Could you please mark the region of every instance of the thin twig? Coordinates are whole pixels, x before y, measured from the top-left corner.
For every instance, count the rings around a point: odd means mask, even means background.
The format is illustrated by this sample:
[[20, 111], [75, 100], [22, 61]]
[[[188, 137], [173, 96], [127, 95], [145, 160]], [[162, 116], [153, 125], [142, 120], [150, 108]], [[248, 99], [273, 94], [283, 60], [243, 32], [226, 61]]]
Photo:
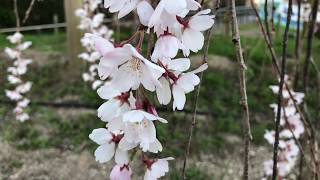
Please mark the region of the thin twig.
[[[194, 105], [192, 121], [191, 126], [190, 124], [189, 135], [186, 150], [183, 163], [182, 174], [182, 179], [185, 180], [186, 178], [186, 170], [187, 162], [190, 151], [191, 142], [193, 134], [193, 129], [194, 129], [196, 124], [197, 116], [198, 101], [200, 93], [201, 85], [203, 77], [203, 72], [201, 72], [200, 75], [200, 82], [196, 90], [194, 97]], [[208, 60], [208, 52], [213, 31], [214, 26], [213, 26], [208, 30], [207, 35], [207, 36], [205, 39], [204, 46], [204, 50], [202, 63], [206, 63]], [[220, 1], [219, 0], [214, 4], [215, 14], [216, 14], [220, 5]]]
[[309, 65], [311, 60], [312, 52], [312, 47], [314, 31], [317, 15], [319, 3], [319, 0], [313, 0], [312, 7], [311, 15], [311, 19], [309, 23], [309, 26], [307, 38], [307, 43], [306, 56], [304, 68], [303, 77], [303, 84], [304, 92], [307, 93], [308, 81]]
[[271, 8], [272, 6], [271, 13], [271, 26], [273, 33], [275, 31], [274, 20], [274, 16], [275, 12], [274, 14], [275, 10], [275, 7], [274, 0], [272, 0], [271, 3]]
[[301, 20], [300, 22], [301, 16], [301, 0], [297, 0], [298, 2], [298, 15], [297, 28], [296, 32], [295, 49], [295, 54], [296, 60], [295, 69], [294, 82], [293, 87], [296, 88], [297, 88], [298, 84], [299, 74], [300, 74], [299, 72], [300, 56], [300, 39], [301, 41], [300, 34], [300, 26]]
[[[251, 5], [253, 9], [258, 20], [258, 24], [262, 33], [266, 43], [269, 51], [272, 57], [272, 62], [273, 66], [276, 71], [277, 75], [280, 76], [280, 69], [277, 63], [277, 56], [274, 49], [271, 44], [270, 41], [267, 36], [260, 17], [258, 12], [255, 6], [254, 5], [253, 0], [251, 0]], [[289, 88], [289, 86], [285, 81], [285, 86], [288, 90], [289, 95], [293, 102], [295, 108], [300, 115], [306, 129], [307, 135], [309, 140], [313, 142], [315, 142], [314, 137], [314, 130], [311, 123], [309, 119], [306, 118], [303, 112], [299, 106], [297, 105], [296, 101], [293, 96], [293, 94]], [[317, 164], [317, 162], [315, 154], [315, 149], [317, 149], [316, 144], [317, 143], [314, 143], [310, 144], [310, 149], [312, 156], [311, 156], [313, 160], [314, 163]], [[317, 172], [319, 171], [318, 169]]]
[[20, 19], [18, 9], [17, 0], [13, 0], [14, 2], [14, 10], [16, 21], [16, 26], [18, 32], [20, 29]]
[[268, 12], [268, 0], [265, 0], [264, 9], [264, 16], [265, 14], [264, 19], [265, 25], [267, 34], [272, 44], [272, 41], [270, 29], [269, 25]]
[[282, 94], [283, 92], [284, 80], [286, 68], [286, 62], [288, 47], [288, 42], [289, 28], [291, 20], [292, 10], [292, 0], [289, 0], [288, 5], [288, 9], [286, 23], [285, 32], [283, 38], [283, 48], [282, 59], [281, 70], [279, 87], [278, 98], [278, 103], [276, 120], [275, 129], [275, 140], [274, 144], [273, 161], [273, 172], [272, 179], [275, 180], [277, 179], [278, 173], [277, 163], [278, 157], [279, 138], [280, 126], [281, 113], [281, 109], [283, 102], [283, 98]]
[[246, 73], [245, 75], [246, 67], [243, 55], [243, 50], [242, 50], [240, 37], [236, 11], [235, 6], [235, 0], [232, 0], [231, 3], [231, 10], [230, 8], [232, 15], [232, 40], [234, 44], [236, 53], [236, 58], [238, 62], [239, 66], [239, 74], [240, 92], [241, 98], [240, 105], [242, 106], [243, 110], [243, 115], [245, 127], [244, 132], [245, 133], [244, 138], [245, 145], [244, 150], [244, 159], [243, 178], [244, 180], [248, 180], [249, 178], [249, 156], [250, 140], [252, 139], [250, 123], [250, 118], [248, 104], [247, 100], [246, 83]]
[[25, 24], [30, 16], [30, 14], [34, 6], [36, 0], [31, 0], [31, 1], [27, 10], [25, 13], [25, 16], [22, 22], [22, 24]]

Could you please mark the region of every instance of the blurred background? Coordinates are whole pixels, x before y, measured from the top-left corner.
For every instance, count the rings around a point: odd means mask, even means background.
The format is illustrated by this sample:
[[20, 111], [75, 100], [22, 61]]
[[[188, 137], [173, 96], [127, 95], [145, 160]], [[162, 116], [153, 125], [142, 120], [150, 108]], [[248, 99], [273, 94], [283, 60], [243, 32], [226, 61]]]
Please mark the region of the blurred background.
[[[15, 32], [15, 19], [12, 0], [2, 0], [0, 8], [0, 153], [0, 179], [99, 179], [106, 179], [113, 163], [101, 165], [94, 160], [93, 150], [97, 147], [88, 137], [92, 129], [105, 126], [97, 116], [96, 110], [103, 102], [89, 84], [82, 81], [82, 74], [89, 66], [77, 56], [83, 51], [80, 41], [83, 32], [77, 28], [80, 19], [74, 15], [74, 10], [80, 7], [82, 0], [36, 0], [28, 21], [20, 28], [26, 39], [33, 42], [32, 47], [25, 52], [24, 56], [34, 59], [25, 78], [33, 81], [33, 87], [28, 96], [32, 101], [28, 109], [31, 119], [23, 123], [15, 120], [11, 110], [14, 106], [5, 95], [4, 90], [11, 86], [7, 81], [7, 68], [12, 63], [4, 52], [4, 47], [11, 46], [6, 37]], [[187, 172], [187, 179], [201, 180], [222, 179], [230, 180], [241, 179], [243, 150], [243, 137], [242, 114], [239, 93], [238, 72], [231, 35], [230, 14], [227, 7], [229, 1], [222, 1], [221, 6], [217, 13], [214, 31], [209, 50], [209, 69], [205, 72], [199, 101], [198, 122], [194, 132]], [[252, 9], [248, 0], [237, 0], [237, 12], [240, 25], [240, 34], [247, 68], [247, 89], [253, 138], [250, 154], [251, 162], [251, 174], [254, 179], [260, 179], [263, 175], [263, 162], [272, 157], [272, 146], [267, 143], [263, 136], [266, 130], [274, 128], [274, 113], [268, 105], [277, 101], [269, 86], [277, 84], [276, 74], [272, 68], [271, 58]], [[168, 120], [169, 124], [157, 124], [157, 131], [159, 139], [165, 148], [161, 156], [172, 156], [177, 159], [170, 164], [171, 170], [166, 179], [179, 179], [187, 140], [187, 134], [192, 117], [193, 101], [193, 92], [187, 95], [187, 104], [184, 111], [172, 113], [171, 106], [167, 109], [161, 108], [158, 113]], [[320, 16], [318, 12], [316, 32], [313, 44], [313, 58], [316, 64], [310, 68], [310, 91], [306, 99], [310, 116], [316, 128], [320, 127], [319, 115], [320, 105], [320, 76], [315, 67], [320, 66]], [[119, 21], [104, 8], [98, 10], [106, 15], [104, 20], [109, 29], [114, 30], [113, 38], [117, 41], [128, 38], [136, 26], [137, 19], [132, 13]], [[276, 9], [274, 39], [274, 47], [279, 57], [282, 51], [282, 42], [287, 6], [287, 0], [275, 0]], [[296, 60], [294, 52], [297, 20], [296, 13], [296, 3], [294, 0], [294, 13], [289, 34], [288, 67], [287, 73], [294, 78]], [[301, 22], [301, 49], [305, 49], [306, 27], [308, 20]], [[18, 5], [20, 15], [23, 16], [31, 0], [19, 0]], [[192, 64], [196, 67], [202, 62], [202, 52], [191, 55]], [[264, 17], [264, 1], [254, 0], [262, 18]], [[300, 91], [303, 85], [298, 82], [294, 91]], [[207, 0], [205, 6], [211, 8], [213, 2]], [[142, 175], [142, 172], [134, 175], [134, 180]], [[309, 1], [304, 1], [307, 13]], [[300, 56], [303, 62], [305, 56], [303, 51]], [[296, 167], [291, 179], [295, 179]]]

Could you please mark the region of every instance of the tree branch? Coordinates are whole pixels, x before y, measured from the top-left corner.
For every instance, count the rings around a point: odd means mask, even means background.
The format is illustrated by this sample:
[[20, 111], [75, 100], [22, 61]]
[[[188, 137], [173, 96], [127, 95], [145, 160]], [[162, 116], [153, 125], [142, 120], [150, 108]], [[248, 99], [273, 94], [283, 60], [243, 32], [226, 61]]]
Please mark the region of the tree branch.
[[[195, 128], [197, 117], [198, 100], [199, 98], [202, 80], [203, 78], [203, 73], [205, 72], [201, 72], [200, 75], [200, 82], [196, 90], [194, 97], [194, 105], [192, 121], [191, 126], [190, 124], [189, 135], [186, 150], [184, 159], [183, 163], [182, 174], [182, 179], [185, 180], [186, 178], [185, 173], [186, 175], [186, 171], [187, 161], [190, 151], [191, 142], [193, 134], [193, 129]], [[212, 35], [214, 26], [213, 26], [208, 30], [207, 35], [206, 39], [205, 37], [204, 48], [203, 58], [202, 62], [203, 64], [207, 62], [208, 58], [208, 53], [210, 42]], [[217, 0], [215, 4], [214, 3], [215, 14], [216, 14], [220, 6], [220, 0]]]
[[[306, 118], [303, 112], [299, 106], [298, 106], [288, 85], [285, 81], [284, 84], [288, 91], [289, 94], [291, 100], [292, 99], [295, 108], [300, 115], [305, 127], [306, 127], [307, 136], [310, 141], [314, 142], [315, 143], [310, 143], [310, 149], [312, 156], [311, 156], [313, 160], [314, 163], [317, 164], [317, 160], [315, 158], [315, 149], [317, 149], [317, 148], [314, 137], [314, 130], [310, 121], [308, 118]], [[260, 17], [258, 12], [255, 6], [254, 5], [253, 0], [251, 0], [251, 5], [253, 9], [258, 20], [258, 24], [263, 35], [265, 41], [267, 45], [269, 51], [272, 57], [272, 62], [273, 66], [276, 71], [277, 75], [280, 76], [280, 69], [277, 63], [277, 56], [274, 49], [271, 44], [270, 41], [267, 36]], [[317, 172], [319, 171], [318, 169]]]
[[278, 155], [279, 139], [280, 125], [281, 113], [281, 109], [283, 102], [283, 96], [282, 96], [284, 84], [284, 79], [286, 72], [286, 62], [288, 47], [288, 41], [289, 29], [291, 20], [292, 10], [292, 0], [289, 0], [288, 5], [288, 9], [286, 23], [285, 32], [283, 38], [283, 46], [282, 59], [281, 70], [279, 87], [278, 98], [278, 103], [276, 119], [275, 130], [275, 140], [274, 144], [273, 161], [273, 172], [272, 179], [275, 180], [277, 179], [278, 173], [277, 165]]
[[296, 32], [295, 49], [295, 54], [296, 60], [295, 69], [294, 82], [293, 87], [296, 88], [298, 86], [299, 74], [300, 55], [300, 39], [301, 41], [300, 34], [300, 26], [301, 20], [300, 22], [301, 16], [301, 0], [297, 0], [298, 2], [298, 15], [297, 28]]
[[265, 14], [264, 18], [266, 30], [268, 37], [269, 38], [271, 43], [272, 43], [271, 33], [270, 31], [268, 15], [268, 0], [265, 0], [264, 9], [264, 16]]
[[235, 6], [235, 0], [232, 0], [231, 3], [231, 10], [230, 8], [232, 15], [232, 40], [234, 44], [236, 53], [236, 58], [238, 62], [239, 66], [239, 74], [240, 92], [241, 98], [240, 105], [242, 106], [243, 110], [244, 122], [245, 126], [244, 133], [245, 133], [244, 138], [245, 145], [244, 150], [244, 161], [243, 178], [244, 180], [248, 180], [249, 178], [249, 154], [250, 142], [252, 138], [251, 132], [249, 111], [247, 99], [246, 84], [246, 73], [245, 75], [246, 67], [243, 55], [243, 50], [242, 50], [240, 37], [236, 11]]
[[304, 92], [307, 93], [308, 80], [309, 66], [311, 60], [312, 52], [312, 47], [314, 30], [317, 16], [318, 8], [319, 4], [319, 0], [313, 0], [312, 6], [311, 19], [309, 23], [308, 33], [307, 38], [307, 43], [306, 56], [304, 68], [303, 77], [303, 82]]
[[25, 16], [22, 22], [22, 24], [25, 24], [30, 16], [30, 14], [34, 6], [36, 0], [31, 0], [31, 1], [27, 10], [25, 13]]

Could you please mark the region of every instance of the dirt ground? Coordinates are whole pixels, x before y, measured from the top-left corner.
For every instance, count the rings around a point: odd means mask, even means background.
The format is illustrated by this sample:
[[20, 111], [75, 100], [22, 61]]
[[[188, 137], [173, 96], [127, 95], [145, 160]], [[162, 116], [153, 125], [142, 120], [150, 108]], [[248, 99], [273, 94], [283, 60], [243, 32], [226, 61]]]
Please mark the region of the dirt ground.
[[[102, 164], [95, 162], [93, 153], [86, 150], [79, 152], [73, 152], [69, 150], [49, 149], [45, 149], [29, 151], [24, 151], [18, 150], [6, 142], [0, 139], [0, 179], [7, 180], [65, 180], [86, 180], [90, 179], [95, 180], [105, 180], [112, 167], [112, 163]], [[200, 169], [216, 179], [233, 180], [241, 179], [242, 165], [242, 157], [241, 155], [242, 149], [240, 149], [231, 154], [221, 156], [212, 154], [208, 155], [202, 155], [199, 157], [192, 157], [189, 161], [189, 166], [192, 165]], [[259, 179], [262, 175], [262, 161], [272, 154], [264, 147], [253, 147], [250, 153], [251, 157], [251, 171], [250, 173], [253, 179]], [[241, 139], [235, 136], [227, 136], [226, 134], [225, 139], [227, 141], [233, 142], [241, 147]], [[177, 159], [175, 163], [178, 166], [175, 168], [180, 168], [183, 160]], [[132, 179], [142, 179], [142, 174], [135, 174]], [[134, 166], [139, 166], [134, 164], [135, 160], [133, 162]]]

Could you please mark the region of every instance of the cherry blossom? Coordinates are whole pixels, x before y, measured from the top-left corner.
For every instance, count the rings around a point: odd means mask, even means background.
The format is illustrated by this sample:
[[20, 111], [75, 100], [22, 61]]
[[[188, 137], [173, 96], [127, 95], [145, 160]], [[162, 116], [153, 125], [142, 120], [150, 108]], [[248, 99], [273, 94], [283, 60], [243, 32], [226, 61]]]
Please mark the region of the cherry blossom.
[[12, 66], [7, 68], [7, 72], [9, 73], [7, 78], [8, 82], [12, 85], [12, 90], [5, 90], [6, 96], [11, 100], [16, 102], [16, 106], [13, 111], [15, 115], [16, 119], [22, 122], [27, 120], [31, 117], [27, 114], [25, 110], [30, 102], [30, 100], [25, 97], [26, 93], [30, 91], [32, 86], [32, 82], [23, 80], [23, 75], [27, 73], [29, 63], [32, 63], [32, 59], [26, 59], [22, 57], [22, 52], [29, 48], [33, 43], [29, 41], [23, 41], [23, 36], [19, 31], [11, 35], [6, 38], [16, 47], [12, 48], [6, 47], [5, 52], [12, 61]]
[[166, 71], [159, 66], [152, 63], [148, 60], [143, 57], [132, 45], [126, 44], [123, 48], [119, 48], [106, 54], [104, 58], [108, 59], [108, 64], [117, 66], [121, 65], [117, 71], [113, 74], [113, 78], [111, 82], [113, 86], [120, 90], [121, 92], [125, 92], [129, 90], [129, 89], [136, 90], [142, 83], [143, 87], [150, 91], [154, 91], [156, 86], [160, 84], [158, 78]]
[[115, 161], [116, 163], [121, 165], [123, 164], [127, 164], [129, 161], [129, 159], [127, 151], [120, 149], [122, 148], [116, 147], [116, 146], [122, 138], [124, 136], [121, 134], [114, 134], [110, 133], [107, 129], [103, 128], [98, 128], [100, 129], [94, 129], [90, 135], [89, 134], [89, 138], [95, 142], [100, 145], [95, 151], [96, 162], [97, 161], [103, 163], [107, 162], [112, 159], [113, 156], [115, 156]]
[[112, 170], [110, 174], [110, 179], [113, 180], [131, 180], [132, 171], [130, 167], [129, 166], [129, 165], [124, 164], [126, 165], [115, 165]]
[[144, 160], [145, 165], [146, 163], [147, 169], [144, 176], [144, 180], [154, 180], [159, 178], [163, 176], [168, 172], [169, 172], [169, 168], [168, 161], [170, 160], [174, 160], [174, 158], [170, 157], [166, 158], [153, 160]]
[[[295, 165], [297, 159], [299, 154], [299, 148], [294, 139], [294, 137], [298, 139], [305, 131], [300, 115], [295, 109], [293, 100], [290, 97], [288, 89], [284, 85], [283, 92], [284, 103], [282, 107], [280, 119], [280, 128], [281, 130], [279, 134], [279, 146], [280, 150], [279, 150], [277, 167], [278, 171], [278, 177], [282, 178], [286, 177], [291, 171]], [[273, 160], [269, 160], [264, 163], [264, 167], [265, 177], [271, 176], [273, 171]], [[264, 137], [268, 142], [269, 144], [273, 145], [275, 140], [275, 131], [266, 131]], [[291, 89], [290, 90], [297, 104], [303, 103], [304, 93], [295, 92]], [[279, 86], [270, 86], [270, 88], [274, 94], [277, 94], [279, 90]], [[271, 104], [270, 107], [273, 108], [275, 114], [277, 114], [277, 104]], [[290, 85], [290, 80], [288, 76], [285, 76], [285, 82]]]
[[[119, 19], [135, 11], [139, 18], [140, 24], [137, 31], [128, 39], [120, 42], [114, 42], [95, 33], [85, 34], [82, 45], [90, 45], [100, 56], [99, 62], [88, 73], [83, 75], [84, 79], [90, 80], [94, 79], [90, 74], [98, 75], [100, 82], [97, 92], [100, 97], [106, 101], [98, 109], [98, 116], [102, 121], [107, 123], [105, 128], [96, 129], [88, 136], [99, 145], [95, 153], [96, 160], [102, 163], [111, 160], [114, 155], [116, 164], [110, 173], [110, 179], [131, 179], [132, 172], [129, 161], [118, 162], [116, 152], [120, 150], [127, 153], [121, 157], [127, 157], [128, 153], [142, 154], [143, 164], [148, 167], [144, 177], [145, 180], [153, 180], [164, 176], [169, 170], [168, 161], [174, 158], [152, 159], [146, 158], [146, 154], [162, 152], [163, 147], [157, 136], [156, 124], [161, 123], [168, 123], [168, 121], [158, 115], [156, 108], [149, 96], [154, 90], [160, 105], [168, 105], [173, 98], [173, 109], [183, 110], [186, 102], [186, 94], [192, 92], [199, 83], [200, 79], [197, 74], [207, 69], [209, 65], [203, 64], [194, 70], [189, 71], [191, 64], [189, 57], [190, 51], [197, 52], [202, 48], [204, 38], [202, 33], [214, 25], [214, 16], [210, 14], [210, 10], [203, 10], [190, 17], [189, 12], [199, 10], [201, 6], [196, 0], [161, 0], [157, 3], [147, 0], [104, 0], [104, 6], [112, 13], [118, 12]], [[145, 33], [156, 34], [157, 39], [150, 58], [142, 55], [145, 50], [143, 45]], [[90, 62], [95, 62], [99, 55], [86, 52], [79, 56]], [[88, 13], [80, 9], [77, 13], [79, 17], [84, 17], [84, 26], [90, 26], [87, 19]], [[136, 45], [131, 43], [137, 36], [141, 37]], [[186, 58], [178, 58], [180, 51]]]
[[88, 71], [82, 74], [83, 80], [86, 82], [91, 82], [91, 86], [94, 90], [103, 84], [103, 81], [99, 80], [98, 75], [98, 61], [102, 56], [95, 47], [95, 42], [93, 36], [99, 37], [99, 38], [103, 37], [107, 39], [111, 39], [113, 32], [106, 27], [103, 23], [104, 18], [104, 14], [100, 13], [96, 13], [98, 6], [103, 1], [99, 0], [85, 0], [83, 4], [82, 8], [76, 10], [74, 14], [80, 18], [80, 23], [78, 28], [86, 32], [86, 34], [82, 37], [81, 42], [82, 46], [85, 48], [85, 52], [78, 55], [79, 58], [85, 61], [90, 65]]
[[185, 21], [180, 18], [178, 18], [179, 22], [182, 24], [183, 28], [183, 33], [181, 39], [182, 39], [182, 43], [189, 49], [194, 52], [198, 52], [203, 47], [204, 41], [204, 37], [202, 33], [202, 31], [204, 31], [210, 28], [214, 23], [214, 16], [212, 15], [207, 15], [212, 11], [209, 9], [205, 10], [203, 10], [199, 12], [190, 18], [189, 20]]

